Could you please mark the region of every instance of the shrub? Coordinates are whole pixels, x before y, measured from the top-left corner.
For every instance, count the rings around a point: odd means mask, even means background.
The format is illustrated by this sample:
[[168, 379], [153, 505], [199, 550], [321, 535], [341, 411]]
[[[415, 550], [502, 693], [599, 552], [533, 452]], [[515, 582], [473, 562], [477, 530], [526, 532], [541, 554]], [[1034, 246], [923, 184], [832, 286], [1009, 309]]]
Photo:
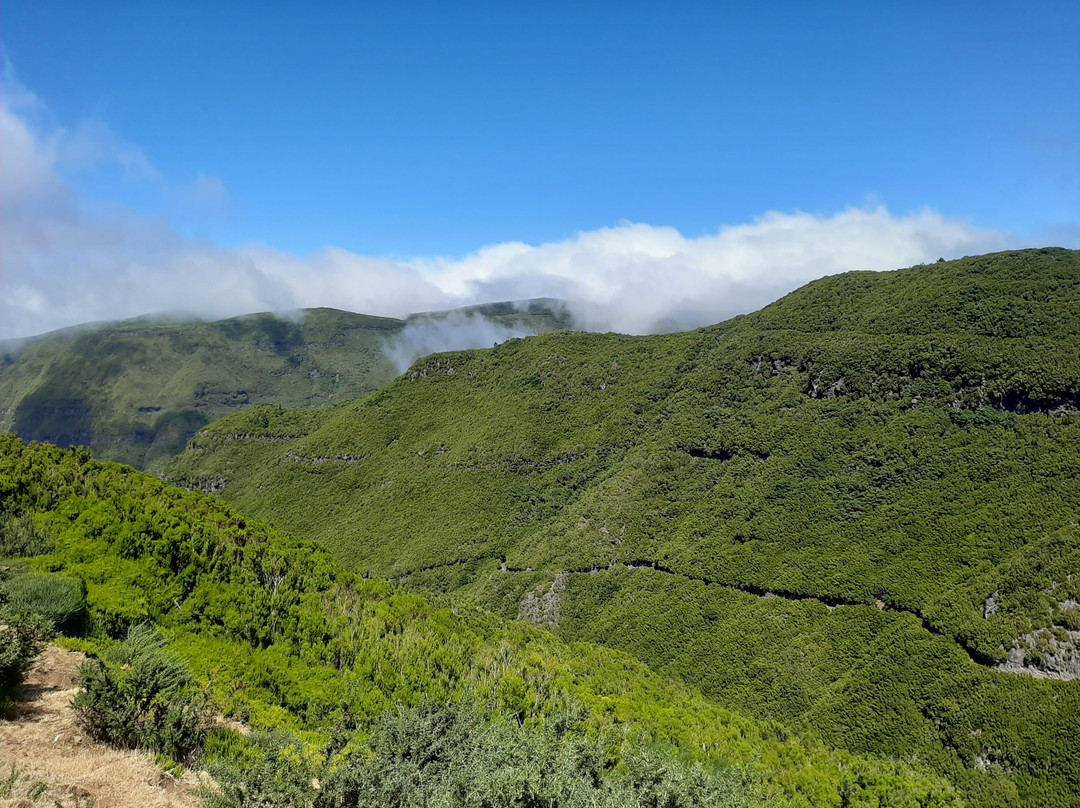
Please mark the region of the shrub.
[[327, 794], [314, 787], [319, 775], [323, 773], [318, 765], [303, 754], [303, 746], [289, 735], [281, 733], [256, 732], [246, 739], [231, 731], [215, 731], [207, 744], [208, 769], [214, 780], [214, 786], [204, 785], [200, 795], [206, 808], [242, 808], [271, 805], [291, 806], [310, 805], [316, 808], [334, 805]]
[[52, 637], [53, 631], [49, 621], [39, 615], [17, 611], [5, 606], [0, 606], [0, 701], [8, 702], [14, 689], [22, 680], [23, 676], [34, 660]]
[[93, 739], [123, 748], [145, 748], [185, 764], [197, 758], [205, 742], [207, 722], [199, 695], [195, 692], [191, 677], [182, 661], [167, 651], [164, 638], [146, 626], [136, 626], [130, 631], [128, 639], [107, 656], [108, 663], [90, 659], [79, 669], [80, 691], [72, 703], [79, 724]]
[[54, 541], [50, 533], [36, 524], [31, 513], [17, 514], [5, 512], [0, 514], [0, 558], [9, 557], [29, 557], [50, 553], [54, 548]]
[[604, 808], [710, 806], [718, 808], [750, 805], [751, 788], [737, 774], [683, 762], [670, 749], [638, 750], [618, 768], [600, 740], [586, 736], [577, 720], [559, 717], [538, 726], [511, 721], [486, 721], [477, 708], [448, 705], [404, 709], [384, 714], [368, 747], [362, 744], [347, 744], [344, 754], [311, 755], [296, 740], [280, 734], [254, 734], [245, 749], [238, 748], [236, 738], [215, 740], [215, 765], [210, 767], [218, 787], [203, 794], [208, 808], [240, 808], [265, 805], [311, 805], [317, 808], [356, 808], [375, 804], [387, 808], [424, 808], [428, 806], [532, 806]]
[[328, 781], [326, 792], [334, 794], [335, 806], [379, 805], [406, 808], [439, 805], [607, 807], [652, 806], [742, 806], [750, 803], [751, 788], [735, 771], [711, 771], [698, 764], [682, 762], [670, 748], [637, 749], [617, 767], [603, 740], [588, 736], [574, 718], [557, 717], [535, 726], [514, 721], [486, 721], [474, 707], [446, 706], [400, 710], [385, 716], [372, 740], [372, 755], [355, 755], [353, 764], [342, 766]]
[[15, 573], [0, 584], [0, 596], [15, 611], [39, 614], [50, 622], [57, 632], [70, 635], [80, 634], [84, 629], [87, 617], [87, 592], [83, 580], [58, 575], [29, 572]]

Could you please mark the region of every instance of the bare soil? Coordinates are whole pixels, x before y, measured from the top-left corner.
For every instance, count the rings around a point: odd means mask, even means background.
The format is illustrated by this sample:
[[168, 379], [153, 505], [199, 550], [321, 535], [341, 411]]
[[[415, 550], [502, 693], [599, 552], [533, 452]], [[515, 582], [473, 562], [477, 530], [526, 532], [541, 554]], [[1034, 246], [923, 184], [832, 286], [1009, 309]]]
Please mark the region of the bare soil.
[[0, 805], [13, 808], [58, 804], [86, 808], [195, 808], [201, 804], [191, 791], [198, 785], [195, 776], [188, 771], [182, 778], [173, 777], [156, 765], [152, 756], [144, 752], [115, 750], [88, 739], [77, 726], [70, 704], [77, 691], [77, 672], [84, 655], [50, 646], [27, 675], [23, 690], [24, 698], [12, 720], [0, 720], [0, 782], [16, 777], [10, 798], [0, 800]]

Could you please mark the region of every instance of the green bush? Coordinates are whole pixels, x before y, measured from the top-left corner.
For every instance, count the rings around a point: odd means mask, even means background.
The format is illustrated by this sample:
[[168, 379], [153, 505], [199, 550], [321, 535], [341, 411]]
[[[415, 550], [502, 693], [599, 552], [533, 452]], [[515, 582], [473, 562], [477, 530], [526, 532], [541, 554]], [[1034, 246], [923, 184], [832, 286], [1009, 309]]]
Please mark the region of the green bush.
[[36, 524], [31, 513], [17, 514], [5, 512], [0, 514], [0, 558], [17, 557], [29, 557], [50, 553], [54, 547], [54, 540], [50, 533]]
[[214, 786], [204, 785], [200, 795], [206, 808], [242, 808], [271, 805], [291, 806], [300, 805], [323, 806], [329, 804], [314, 785], [323, 768], [303, 754], [303, 746], [289, 735], [281, 733], [255, 732], [247, 739], [231, 731], [212, 733], [207, 745], [207, 767], [214, 780]]
[[280, 734], [253, 735], [246, 750], [239, 749], [234, 738], [216, 743], [222, 754], [211, 769], [218, 787], [203, 793], [208, 808], [307, 804], [319, 808], [357, 808], [377, 805], [386, 808], [425, 808], [429, 806], [547, 806], [551, 808], [629, 808], [688, 808], [692, 806], [743, 806], [752, 804], [750, 786], [733, 770], [713, 770], [679, 759], [674, 750], [638, 748], [619, 765], [601, 740], [587, 735], [581, 722], [563, 715], [537, 725], [505, 721], [486, 721], [476, 708], [448, 705], [428, 705], [386, 713], [376, 729], [368, 749], [351, 743], [344, 754], [311, 755], [295, 740]]
[[79, 672], [80, 691], [72, 703], [79, 724], [93, 739], [123, 748], [146, 748], [183, 764], [198, 758], [205, 741], [207, 720], [184, 663], [167, 650], [164, 638], [146, 626], [136, 626], [131, 631], [127, 640], [107, 656], [108, 662], [93, 660], [84, 663]]
[[5, 606], [0, 606], [0, 701], [6, 705], [10, 701], [14, 689], [22, 680], [23, 676], [38, 655], [52, 637], [53, 631], [49, 621], [39, 615], [17, 611]]
[[56, 631], [68, 635], [79, 635], [85, 627], [87, 618], [87, 590], [84, 582], [79, 579], [55, 575], [22, 571], [12, 575], [0, 583], [0, 596], [13, 610], [39, 614], [50, 622]]

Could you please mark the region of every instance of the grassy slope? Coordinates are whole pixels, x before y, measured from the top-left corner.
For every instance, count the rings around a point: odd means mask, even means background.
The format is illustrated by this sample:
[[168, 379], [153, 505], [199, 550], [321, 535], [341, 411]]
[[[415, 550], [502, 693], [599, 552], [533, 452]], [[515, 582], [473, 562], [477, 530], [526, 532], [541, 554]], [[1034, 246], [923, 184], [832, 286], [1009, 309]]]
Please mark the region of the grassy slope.
[[[1077, 620], [1068, 598], [1080, 585], [1080, 487], [1080, 253], [1049, 249], [985, 256], [890, 273], [852, 273], [815, 282], [756, 314], [685, 335], [639, 338], [559, 333], [476, 352], [432, 356], [376, 395], [305, 416], [254, 409], [205, 429], [168, 473], [189, 484], [223, 486], [229, 500], [290, 530], [322, 541], [355, 569], [409, 577], [417, 586], [458, 593], [503, 614], [546, 621], [567, 638], [586, 638], [632, 652], [656, 669], [682, 678], [746, 713], [808, 727], [849, 748], [930, 759], [981, 804], [1076, 805], [1080, 797], [1080, 683], [1038, 680], [988, 669], [1026, 634], [1030, 664]], [[999, 610], [983, 617], [990, 596]], [[293, 440], [236, 439], [251, 435]]]
[[[143, 319], [63, 331], [34, 340], [5, 356], [0, 371], [0, 426], [28, 440], [92, 446], [99, 457], [153, 470], [183, 450], [186, 441], [197, 429], [224, 415], [259, 403], [298, 408], [320, 407], [371, 393], [392, 380], [398, 372], [382, 353], [388, 340], [411, 323], [444, 319], [451, 313], [439, 312], [412, 316], [407, 320], [374, 317], [324, 308], [307, 310], [298, 322], [263, 313], [211, 323], [166, 323]], [[507, 303], [457, 311], [459, 317], [480, 316], [503, 325], [529, 326], [539, 333], [568, 325], [550, 301], [538, 301], [522, 311]]]
[[901, 763], [830, 750], [813, 738], [794, 736], [773, 724], [744, 719], [704, 699], [692, 689], [664, 680], [628, 655], [585, 643], [568, 644], [521, 623], [508, 623], [478, 610], [433, 603], [385, 582], [355, 577], [322, 549], [247, 520], [214, 498], [177, 489], [129, 468], [93, 461], [84, 453], [22, 443], [11, 436], [0, 436], [0, 513], [32, 513], [39, 527], [55, 536], [55, 551], [20, 563], [87, 582], [92, 646], [99, 648], [143, 620], [159, 627], [212, 691], [217, 708], [258, 728], [299, 732], [316, 752], [343, 727], [369, 731], [380, 715], [399, 706], [451, 701], [476, 703], [502, 717], [538, 726], [576, 706], [594, 732], [607, 732], [617, 758], [645, 742], [701, 763], [734, 766], [749, 772], [759, 799], [778, 806], [918, 806], [940, 808], [962, 805], [951, 786], [922, 763]]

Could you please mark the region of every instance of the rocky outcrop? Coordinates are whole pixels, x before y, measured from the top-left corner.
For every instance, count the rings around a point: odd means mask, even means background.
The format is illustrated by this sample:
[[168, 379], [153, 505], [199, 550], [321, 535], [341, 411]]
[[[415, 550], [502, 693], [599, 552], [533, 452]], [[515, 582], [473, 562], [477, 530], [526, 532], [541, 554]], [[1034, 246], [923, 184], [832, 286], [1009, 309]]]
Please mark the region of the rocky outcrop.
[[1040, 678], [1071, 680], [1080, 678], [1080, 632], [1056, 626], [1049, 629], [1040, 629], [1020, 637], [1017, 645], [1008, 652], [1008, 661], [997, 665], [996, 669], [1013, 673], [1021, 673]]
[[558, 625], [561, 615], [561, 597], [566, 590], [568, 574], [562, 572], [556, 576], [547, 589], [540, 594], [536, 591], [528, 593], [520, 604], [518, 619], [543, 627], [554, 627]]

